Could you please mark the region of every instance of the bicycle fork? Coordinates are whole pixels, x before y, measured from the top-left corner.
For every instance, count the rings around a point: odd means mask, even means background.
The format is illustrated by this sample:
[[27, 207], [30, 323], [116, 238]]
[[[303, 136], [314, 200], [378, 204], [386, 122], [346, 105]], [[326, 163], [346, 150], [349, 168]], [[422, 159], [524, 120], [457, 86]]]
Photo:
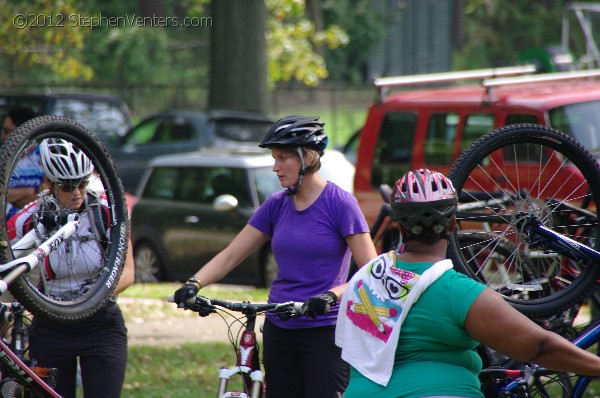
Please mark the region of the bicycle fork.
[[[218, 398], [238, 397], [249, 398], [260, 398], [262, 395], [262, 389], [264, 378], [264, 374], [260, 369], [258, 348], [256, 344], [256, 333], [252, 330], [245, 330], [242, 334], [237, 357], [237, 366], [230, 368], [222, 367], [219, 373], [219, 377]], [[241, 375], [245, 389], [251, 394], [242, 393], [234, 393], [226, 392], [229, 379], [233, 376], [238, 374]]]

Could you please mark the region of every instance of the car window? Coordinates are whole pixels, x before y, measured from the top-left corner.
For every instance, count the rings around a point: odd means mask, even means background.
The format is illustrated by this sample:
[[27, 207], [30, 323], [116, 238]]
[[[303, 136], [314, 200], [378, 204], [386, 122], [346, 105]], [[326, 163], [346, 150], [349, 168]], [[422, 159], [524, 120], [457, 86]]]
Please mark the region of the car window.
[[249, 142], [261, 142], [265, 135], [269, 130], [273, 123], [269, 121], [239, 120], [235, 119], [224, 119], [216, 121], [215, 131], [217, 136], [223, 138], [230, 140]]
[[38, 97], [24, 97], [0, 96], [0, 114], [2, 115], [3, 119], [10, 109], [17, 106], [26, 107], [33, 109], [37, 113], [41, 114], [47, 105], [47, 99]]
[[462, 136], [460, 144], [460, 150], [462, 151], [468, 147], [471, 143], [480, 137], [493, 130], [494, 124], [494, 114], [469, 114], [465, 119]]
[[393, 112], [385, 115], [383, 121], [379, 134], [373, 158], [372, 176], [371, 185], [378, 186], [382, 183], [392, 184], [398, 175], [402, 175], [410, 168], [412, 156], [412, 151], [417, 121], [417, 115], [413, 113], [401, 112]]
[[165, 119], [158, 129], [157, 133], [153, 138], [153, 142], [168, 143], [179, 141], [189, 140], [194, 137], [194, 129], [190, 121], [182, 117], [173, 118]]
[[85, 101], [77, 99], [66, 99], [58, 98], [55, 101], [53, 114], [68, 117], [81, 123], [93, 131], [110, 136], [123, 136], [129, 127], [129, 119], [122, 111], [119, 104], [106, 101], [95, 100], [91, 101]]
[[217, 167], [206, 169], [207, 176], [203, 193], [204, 199], [211, 203], [220, 195], [228, 194], [234, 196], [238, 201], [239, 206], [244, 207], [252, 206], [252, 198], [249, 190], [246, 169], [240, 168]]
[[154, 168], [150, 176], [142, 194], [142, 197], [148, 199], [173, 199], [175, 196], [175, 191], [178, 174], [177, 168], [167, 167], [159, 167]]
[[452, 159], [453, 149], [459, 117], [457, 113], [439, 113], [432, 114], [429, 121], [424, 151], [424, 159], [427, 164], [449, 164]]
[[272, 167], [263, 167], [259, 168], [254, 168], [254, 179], [257, 191], [259, 202], [261, 204], [273, 193], [282, 190], [280, 182], [275, 173], [272, 171]]
[[143, 145], [153, 140], [162, 121], [163, 120], [158, 118], [145, 121], [139, 125], [126, 136], [124, 143], [126, 145]]
[[549, 111], [550, 125], [555, 128], [572, 136], [589, 150], [595, 153], [600, 152], [600, 114], [598, 110], [600, 107], [600, 101], [587, 101], [589, 102], [576, 103], [556, 108]]

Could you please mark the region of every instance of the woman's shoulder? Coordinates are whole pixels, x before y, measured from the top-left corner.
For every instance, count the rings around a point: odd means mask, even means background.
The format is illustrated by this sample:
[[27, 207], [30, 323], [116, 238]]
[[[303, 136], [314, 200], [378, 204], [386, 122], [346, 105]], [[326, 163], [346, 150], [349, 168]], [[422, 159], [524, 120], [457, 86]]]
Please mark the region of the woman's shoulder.
[[463, 292], [470, 291], [477, 295], [486, 288], [486, 286], [470, 277], [460, 272], [455, 269], [450, 269], [445, 272], [440, 279], [442, 279], [447, 285], [450, 291], [454, 291]]
[[351, 193], [345, 190], [334, 183], [328, 180], [324, 190], [328, 197], [333, 198], [337, 200], [350, 201], [356, 201], [355, 196]]
[[273, 202], [280, 202], [284, 200], [285, 198], [289, 196], [286, 190], [281, 190], [273, 193], [268, 196], [264, 203]]

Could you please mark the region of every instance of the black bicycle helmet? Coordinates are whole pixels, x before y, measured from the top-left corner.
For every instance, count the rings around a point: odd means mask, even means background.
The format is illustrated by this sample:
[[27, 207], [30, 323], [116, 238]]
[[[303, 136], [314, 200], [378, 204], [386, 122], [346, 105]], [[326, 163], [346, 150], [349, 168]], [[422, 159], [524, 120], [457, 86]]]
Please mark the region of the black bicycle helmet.
[[449, 227], [456, 212], [457, 202], [457, 194], [450, 180], [441, 173], [424, 169], [419, 169], [407, 173], [397, 181], [394, 187], [390, 203], [394, 215], [398, 222], [414, 235], [420, 235], [426, 227], [439, 234]]
[[328, 143], [328, 138], [324, 131], [324, 123], [319, 121], [319, 117], [295, 116], [287, 116], [274, 123], [258, 147], [267, 148], [279, 146], [300, 147], [309, 147], [321, 151], [327, 147]]

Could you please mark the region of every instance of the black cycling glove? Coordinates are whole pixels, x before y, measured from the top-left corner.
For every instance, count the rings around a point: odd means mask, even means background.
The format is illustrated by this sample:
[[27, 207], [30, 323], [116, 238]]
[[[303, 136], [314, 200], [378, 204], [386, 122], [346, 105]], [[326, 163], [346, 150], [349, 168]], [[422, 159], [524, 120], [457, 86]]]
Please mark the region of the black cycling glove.
[[198, 286], [194, 283], [187, 283], [176, 291], [174, 295], [174, 301], [178, 306], [180, 308], [185, 307], [186, 303], [188, 299], [196, 296], [199, 290]]
[[304, 302], [302, 307], [302, 311], [305, 315], [309, 316], [314, 319], [315, 319], [317, 315], [323, 315], [329, 312], [331, 306], [337, 304], [337, 295], [331, 291], [326, 292], [309, 298]]

